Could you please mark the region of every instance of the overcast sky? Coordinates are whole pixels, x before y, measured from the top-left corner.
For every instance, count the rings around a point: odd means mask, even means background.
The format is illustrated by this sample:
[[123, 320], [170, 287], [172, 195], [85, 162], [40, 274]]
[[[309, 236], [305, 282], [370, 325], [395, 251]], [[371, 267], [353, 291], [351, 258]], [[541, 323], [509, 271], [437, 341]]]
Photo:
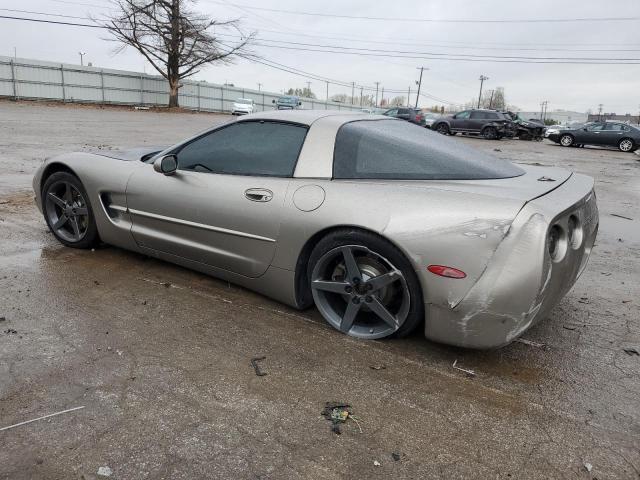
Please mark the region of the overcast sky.
[[[572, 57], [640, 59], [640, 0], [532, 0], [528, 1], [500, 0], [397, 0], [390, 2], [327, 0], [320, 1], [270, 0], [199, 0], [193, 8], [217, 19], [241, 18], [244, 31], [256, 31], [259, 39], [322, 45], [326, 47], [307, 46], [302, 48], [321, 49], [332, 46], [361, 48], [372, 54], [380, 54], [379, 50], [522, 57]], [[640, 108], [640, 65], [609, 65], [498, 63], [475, 57], [476, 61], [455, 61], [448, 59], [368, 56], [294, 50], [300, 45], [277, 43], [288, 49], [257, 46], [252, 49], [264, 59], [335, 80], [371, 86], [377, 82], [387, 90], [414, 91], [420, 65], [428, 67], [423, 76], [423, 88], [426, 93], [451, 102], [464, 103], [478, 96], [480, 74], [489, 76], [484, 88], [504, 87], [508, 103], [525, 110], [537, 111], [542, 100], [549, 100], [549, 110], [562, 109], [581, 111], [595, 110], [601, 102], [606, 112], [637, 113]], [[86, 51], [85, 60], [102, 67], [151, 72], [152, 68], [132, 48], [114, 55], [114, 44], [103, 39], [108, 35], [98, 29], [33, 23], [0, 19], [0, 55], [13, 56], [15, 46], [18, 57], [79, 64], [78, 50]], [[255, 89], [260, 81], [263, 90], [279, 92], [290, 87], [305, 87], [307, 80], [318, 97], [324, 98], [326, 91], [324, 82], [309, 79], [239, 59], [234, 65], [207, 67], [194, 78]], [[77, 16], [99, 15], [111, 8], [107, 0], [0, 0], [0, 15], [30, 17], [83, 23], [79, 20], [7, 11], [9, 9]], [[630, 21], [495, 23], [453, 23], [445, 20], [501, 20], [603, 18], [634, 18]], [[302, 15], [256, 9], [255, 7], [359, 17], [386, 17], [387, 21]], [[351, 93], [349, 88], [330, 85], [328, 94]], [[438, 102], [422, 97], [419, 104], [426, 107]], [[403, 21], [399, 19], [429, 19], [433, 22]]]

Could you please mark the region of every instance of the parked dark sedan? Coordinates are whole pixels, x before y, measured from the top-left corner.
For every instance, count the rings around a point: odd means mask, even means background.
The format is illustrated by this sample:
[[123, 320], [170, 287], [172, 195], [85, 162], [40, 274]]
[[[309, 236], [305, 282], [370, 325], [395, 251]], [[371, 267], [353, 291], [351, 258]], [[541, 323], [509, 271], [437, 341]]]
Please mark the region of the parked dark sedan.
[[571, 129], [562, 129], [557, 132], [551, 133], [547, 138], [565, 147], [591, 145], [604, 146], [612, 146], [616, 147], [623, 152], [632, 152], [636, 150], [640, 147], [640, 130], [636, 127], [626, 124], [617, 122], [595, 122], [583, 126], [583, 127]]
[[394, 107], [384, 112], [383, 115], [402, 119], [421, 126], [425, 126], [425, 119], [423, 114], [421, 110], [407, 107]]

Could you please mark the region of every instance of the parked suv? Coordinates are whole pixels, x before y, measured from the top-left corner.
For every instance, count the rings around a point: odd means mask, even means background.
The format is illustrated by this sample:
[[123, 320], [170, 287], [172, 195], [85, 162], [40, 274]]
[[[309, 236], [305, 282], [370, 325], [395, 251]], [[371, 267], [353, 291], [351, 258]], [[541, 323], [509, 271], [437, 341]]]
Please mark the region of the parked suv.
[[510, 119], [505, 114], [492, 110], [473, 109], [459, 112], [451, 116], [445, 116], [441, 118], [434, 124], [432, 128], [442, 134], [451, 134], [462, 133], [480, 135], [487, 139], [499, 139], [505, 136], [513, 135], [514, 128]]
[[421, 110], [407, 107], [394, 107], [384, 112], [383, 115], [402, 119], [421, 126], [425, 126], [425, 120]]

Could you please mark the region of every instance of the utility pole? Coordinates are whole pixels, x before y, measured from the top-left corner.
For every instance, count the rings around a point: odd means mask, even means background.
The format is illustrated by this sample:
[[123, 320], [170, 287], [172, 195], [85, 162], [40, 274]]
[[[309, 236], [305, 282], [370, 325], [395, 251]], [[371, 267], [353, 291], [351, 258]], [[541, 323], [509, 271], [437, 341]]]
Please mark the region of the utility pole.
[[600, 105], [599, 103], [598, 116], [598, 121], [601, 121], [603, 106], [602, 102]]
[[415, 83], [418, 85], [417, 90], [416, 97], [415, 108], [418, 108], [419, 97], [420, 93], [421, 86], [423, 73], [424, 69], [429, 70], [429, 69], [422, 66], [423, 67], [418, 67], [416, 68], [420, 70], [420, 75], [419, 80]]
[[381, 96], [381, 107], [383, 103], [384, 105], [384, 87], [382, 87]]
[[306, 82], [308, 91], [307, 92], [310, 98], [311, 95], [311, 91], [310, 87], [311, 83], [312, 82], [308, 81]]
[[376, 94], [375, 103], [375, 107], [378, 107], [378, 93], [379, 83], [381, 82], [374, 82], [376, 85]]
[[351, 103], [353, 106], [354, 102], [355, 86], [355, 82], [352, 82], [352, 88]]
[[364, 106], [363, 105], [363, 88], [361, 85], [360, 92], [360, 107]]
[[262, 91], [261, 90], [262, 83], [257, 83], [258, 87], [258, 91]]
[[80, 55], [81, 65], [82, 66], [84, 66], [83, 60], [83, 56], [86, 55], [86, 52], [81, 51], [77, 53]]
[[543, 122], [546, 121], [547, 110], [548, 104], [549, 102], [545, 100], [544, 103], [544, 109]]
[[408, 89], [407, 102], [407, 107], [409, 107], [410, 103], [411, 92], [411, 88], [409, 85]]
[[330, 101], [329, 100], [329, 83], [330, 82], [326, 81], [326, 102]]
[[484, 75], [480, 75], [479, 79], [481, 83], [480, 86], [480, 92], [479, 94], [477, 107], [479, 110], [481, 100], [483, 85], [484, 81], [489, 79], [490, 78]]

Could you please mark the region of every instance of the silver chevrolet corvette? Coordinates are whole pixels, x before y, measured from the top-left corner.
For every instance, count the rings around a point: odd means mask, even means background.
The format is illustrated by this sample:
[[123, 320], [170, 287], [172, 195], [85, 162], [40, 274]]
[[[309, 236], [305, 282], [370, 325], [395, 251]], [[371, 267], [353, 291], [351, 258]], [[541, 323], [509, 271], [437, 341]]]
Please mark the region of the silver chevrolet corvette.
[[328, 111], [293, 111], [254, 113], [206, 131], [171, 147], [66, 154], [45, 160], [33, 179], [36, 202], [55, 237], [69, 247], [90, 248], [100, 241], [169, 261], [242, 285], [299, 309], [315, 305], [329, 324], [347, 334], [367, 340], [406, 335], [422, 324], [427, 339], [465, 347], [488, 348], [506, 345], [544, 317], [570, 289], [585, 267], [599, 227], [593, 178], [554, 168], [514, 165], [407, 122], [382, 116]]

